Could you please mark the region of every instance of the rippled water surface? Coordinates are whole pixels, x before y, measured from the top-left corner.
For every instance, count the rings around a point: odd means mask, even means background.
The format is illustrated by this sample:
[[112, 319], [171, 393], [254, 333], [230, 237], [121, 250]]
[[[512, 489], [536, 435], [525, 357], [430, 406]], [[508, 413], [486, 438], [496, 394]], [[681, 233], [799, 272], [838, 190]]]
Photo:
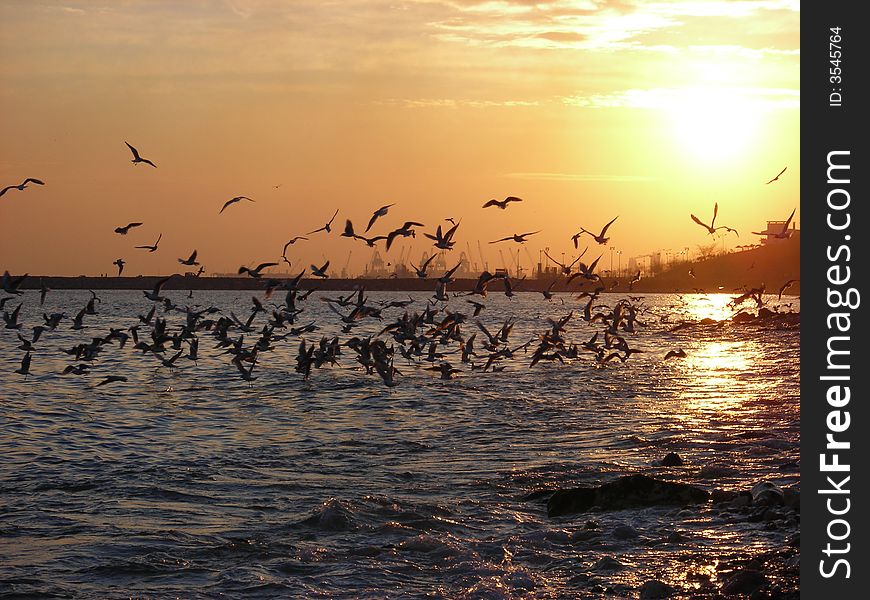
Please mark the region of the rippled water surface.
[[[315, 370], [307, 382], [294, 370], [299, 338], [290, 336], [259, 357], [250, 383], [244, 381], [207, 331], [200, 332], [200, 359], [195, 363], [182, 357], [171, 370], [129, 345], [106, 344], [87, 376], [59, 375], [74, 360], [60, 350], [136, 323], [152, 304], [140, 293], [102, 291], [95, 315], [85, 316], [83, 331], [72, 330], [69, 318], [37, 341], [28, 378], [16, 373], [24, 353], [14, 330], [0, 328], [0, 594], [39, 598], [173, 597], [494, 598], [636, 597], [642, 582], [657, 578], [687, 592], [724, 557], [764, 552], [783, 546], [785, 532], [712, 509], [650, 508], [547, 518], [545, 490], [604, 482], [634, 472], [689, 482], [707, 489], [745, 489], [761, 479], [784, 485], [799, 483], [799, 329], [727, 322], [668, 331], [681, 321], [720, 320], [733, 314], [726, 295], [642, 295], [644, 327], [626, 337], [630, 346], [645, 351], [598, 368], [590, 356], [528, 368], [533, 347], [504, 362], [504, 372], [472, 370], [455, 353], [445, 358], [463, 371], [450, 382], [396, 355], [399, 385], [392, 388], [360, 369], [351, 350], [343, 349], [339, 365]], [[549, 329], [546, 317], [558, 318], [575, 309], [565, 335], [579, 344], [604, 326], [581, 321], [582, 304], [568, 295], [548, 303], [538, 294], [522, 293], [511, 299], [491, 293], [479, 318], [493, 332], [510, 316], [516, 319], [510, 343], [514, 348]], [[91, 296], [88, 291], [52, 292], [42, 308], [36, 292], [6, 302], [8, 312], [21, 301], [24, 338], [45, 312], [76, 313]], [[245, 319], [250, 312], [250, 292], [167, 292], [176, 303], [216, 307]], [[309, 342], [342, 334], [339, 320], [314, 293], [304, 304], [296, 325], [315, 321], [321, 329], [304, 335]], [[350, 335], [376, 334], [406, 310], [423, 311], [426, 294], [412, 294], [414, 305], [383, 310], [384, 321], [365, 320]], [[678, 452], [686, 465], [668, 469], [654, 465], [668, 452]], [[125, 375], [129, 381], [94, 387], [105, 375]], [[472, 306], [455, 297], [449, 307], [470, 316]], [[687, 358], [663, 360], [666, 351], [683, 347]], [[407, 295], [370, 293], [370, 304]], [[623, 524], [635, 528], [637, 536], [612, 535]], [[612, 305], [624, 295], [602, 294], [600, 303]], [[167, 313], [171, 326], [183, 323], [183, 314]], [[481, 334], [469, 319], [463, 332]], [[266, 318], [261, 314], [253, 321], [259, 331]]]

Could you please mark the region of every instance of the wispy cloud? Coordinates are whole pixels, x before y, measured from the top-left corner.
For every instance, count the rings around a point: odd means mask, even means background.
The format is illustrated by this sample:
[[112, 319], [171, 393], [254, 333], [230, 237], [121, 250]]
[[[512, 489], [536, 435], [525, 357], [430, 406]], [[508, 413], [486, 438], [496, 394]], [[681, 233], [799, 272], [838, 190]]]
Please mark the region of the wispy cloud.
[[579, 174], [581, 173], [557, 173], [535, 172], [520, 172], [516, 173], [508, 173], [503, 176], [513, 179], [555, 181], [588, 182], [609, 182], [613, 183], [624, 182], [642, 182], [655, 181], [659, 178], [649, 176], [633, 175]]
[[540, 101], [508, 100], [472, 100], [466, 99], [432, 98], [409, 99], [397, 98], [389, 98], [391, 99], [377, 100], [374, 104], [393, 106], [398, 106], [406, 108], [459, 108], [463, 107], [476, 108], [511, 107], [532, 107], [541, 105]]
[[564, 96], [561, 99], [564, 104], [584, 108], [630, 108], [653, 109], [671, 109], [684, 105], [699, 105], [712, 102], [719, 104], [726, 102], [734, 105], [751, 106], [755, 108], [765, 108], [796, 109], [800, 107], [800, 90], [772, 88], [748, 87], [686, 87], [682, 88], [631, 89], [606, 94], [600, 94]]

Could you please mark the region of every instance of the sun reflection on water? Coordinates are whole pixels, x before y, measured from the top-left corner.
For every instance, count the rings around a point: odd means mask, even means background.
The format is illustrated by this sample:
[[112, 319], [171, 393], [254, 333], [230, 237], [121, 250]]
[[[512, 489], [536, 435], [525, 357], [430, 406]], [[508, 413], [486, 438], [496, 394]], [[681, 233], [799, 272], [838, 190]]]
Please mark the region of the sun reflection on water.
[[684, 297], [689, 318], [700, 321], [704, 319], [712, 319], [717, 321], [721, 321], [732, 317], [735, 311], [729, 304], [733, 298], [733, 295], [727, 294], [698, 294]]

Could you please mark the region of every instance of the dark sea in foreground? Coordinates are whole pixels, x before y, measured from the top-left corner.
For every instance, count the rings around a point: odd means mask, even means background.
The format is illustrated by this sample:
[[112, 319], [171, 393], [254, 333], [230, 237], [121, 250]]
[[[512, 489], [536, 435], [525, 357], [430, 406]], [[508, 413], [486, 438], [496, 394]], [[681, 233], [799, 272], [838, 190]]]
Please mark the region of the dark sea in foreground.
[[[299, 338], [289, 337], [261, 356], [249, 385], [203, 331], [198, 362], [181, 359], [173, 371], [131, 347], [105, 346], [88, 376], [59, 375], [73, 360], [60, 350], [133, 323], [152, 305], [139, 292], [102, 291], [95, 316], [85, 316], [85, 330], [71, 330], [69, 318], [38, 340], [29, 378], [14, 373], [24, 354], [14, 330], [0, 328], [0, 598], [653, 598], [658, 580], [677, 598], [712, 598], [735, 590], [735, 576], [760, 574], [757, 598], [797, 597], [799, 515], [786, 507], [758, 507], [737, 501], [588, 512], [549, 519], [546, 507], [551, 490], [600, 484], [634, 472], [710, 490], [747, 491], [761, 480], [794, 490], [799, 484], [799, 329], [770, 322], [720, 322], [735, 313], [726, 306], [732, 295], [642, 295], [644, 328], [625, 336], [631, 347], [645, 351], [598, 368], [588, 354], [564, 364], [543, 362], [529, 369], [532, 350], [517, 353], [501, 372], [472, 371], [456, 354], [444, 357], [463, 371], [451, 382], [396, 355], [399, 385], [391, 389], [361, 369], [346, 348], [338, 366], [315, 370], [307, 382], [294, 370]], [[512, 300], [492, 291], [479, 318], [492, 332], [513, 316], [512, 348], [549, 329], [547, 319], [574, 313], [565, 336], [580, 344], [604, 327], [579, 320], [582, 305], [569, 294], [547, 303], [540, 294], [520, 293]], [[90, 297], [89, 291], [52, 291], [41, 308], [36, 291], [21, 296], [25, 338], [44, 312], [76, 313]], [[251, 292], [166, 292], [178, 304], [213, 305], [244, 320], [250, 312]], [[320, 330], [304, 335], [309, 342], [341, 334], [340, 321], [314, 293], [304, 304], [297, 325], [316, 321]], [[414, 293], [411, 307], [384, 309], [384, 321], [366, 320], [349, 335], [375, 334], [405, 311], [423, 311], [427, 294]], [[799, 299], [770, 296], [771, 305], [799, 312]], [[663, 467], [658, 463], [671, 451], [683, 458], [683, 466]], [[113, 373], [129, 380], [94, 389], [92, 385]], [[472, 306], [454, 297], [448, 307], [470, 316]], [[372, 292], [368, 304], [408, 295]], [[663, 361], [666, 351], [683, 347], [688, 357]], [[600, 304], [612, 305], [625, 294], [602, 294]], [[470, 322], [462, 326], [466, 335], [480, 331]], [[184, 317], [168, 313], [172, 325]], [[683, 320], [692, 325], [671, 332]]]

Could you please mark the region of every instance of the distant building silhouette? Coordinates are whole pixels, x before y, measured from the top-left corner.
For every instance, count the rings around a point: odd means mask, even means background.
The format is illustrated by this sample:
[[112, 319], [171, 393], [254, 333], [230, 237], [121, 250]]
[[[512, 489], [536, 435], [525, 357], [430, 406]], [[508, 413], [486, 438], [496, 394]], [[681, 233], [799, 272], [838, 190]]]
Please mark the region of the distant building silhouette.
[[[767, 221], [767, 227], [759, 232], [762, 236], [761, 243], [763, 244], [774, 243], [788, 238], [780, 238], [776, 236], [781, 232], [787, 221]], [[790, 230], [790, 237], [800, 236], [800, 231], [796, 227], [796, 223], [793, 222]]]

